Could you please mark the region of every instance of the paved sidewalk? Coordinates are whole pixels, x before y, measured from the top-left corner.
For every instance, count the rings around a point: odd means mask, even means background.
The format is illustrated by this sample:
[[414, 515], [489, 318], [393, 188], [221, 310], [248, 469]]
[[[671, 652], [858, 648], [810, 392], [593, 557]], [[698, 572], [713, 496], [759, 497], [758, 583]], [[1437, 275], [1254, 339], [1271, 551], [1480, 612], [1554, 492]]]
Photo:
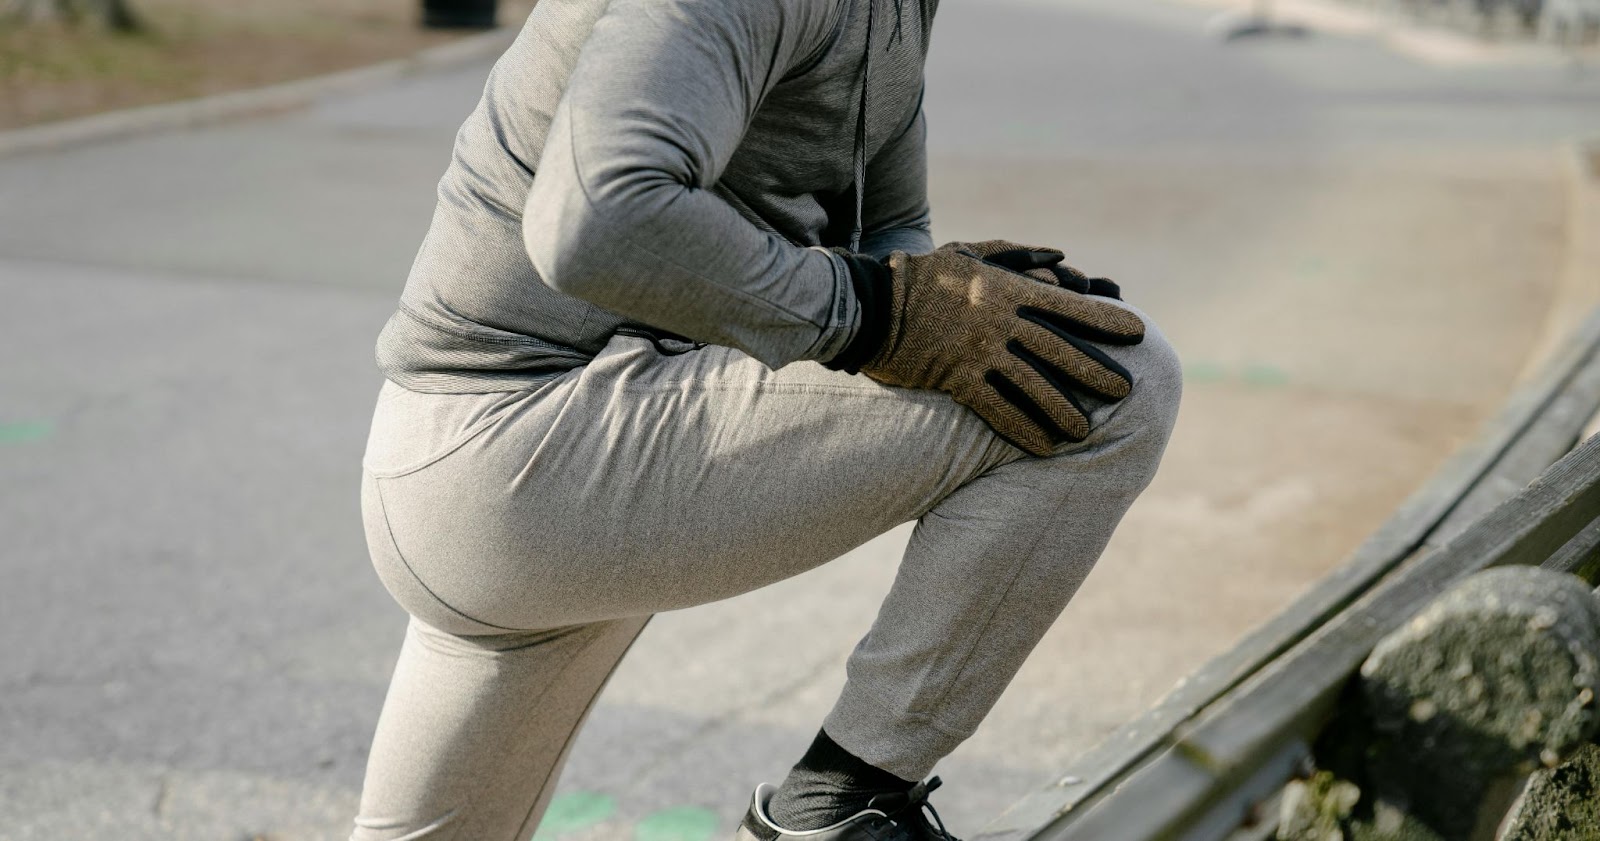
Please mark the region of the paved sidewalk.
[[[1600, 130], [1600, 82], [1541, 67], [1439, 69], [1396, 57], [1370, 42], [1329, 37], [1222, 47], [1202, 34], [1207, 10], [1146, 0], [945, 3], [929, 71], [935, 222], [939, 239], [1001, 236], [1062, 244], [1077, 264], [1113, 277], [1172, 334], [1189, 367], [1187, 402], [1163, 475], [1130, 515], [1103, 562], [979, 734], [945, 763], [938, 806], [959, 835], [971, 832], [1335, 564], [1505, 396], [1543, 322], [1564, 246], [1565, 183], [1557, 141]], [[367, 567], [356, 511], [356, 466], [378, 381], [370, 351], [424, 231], [455, 127], [475, 102], [486, 66], [421, 78], [288, 116], [0, 160], [0, 549], [0, 774], [0, 839], [335, 839], [345, 832], [403, 619]], [[893, 575], [903, 528], [830, 565], [759, 593], [656, 620], [615, 679], [575, 751], [546, 838], [703, 841], [729, 832], [753, 783], [778, 778], [807, 742], [843, 678], [842, 663]]]

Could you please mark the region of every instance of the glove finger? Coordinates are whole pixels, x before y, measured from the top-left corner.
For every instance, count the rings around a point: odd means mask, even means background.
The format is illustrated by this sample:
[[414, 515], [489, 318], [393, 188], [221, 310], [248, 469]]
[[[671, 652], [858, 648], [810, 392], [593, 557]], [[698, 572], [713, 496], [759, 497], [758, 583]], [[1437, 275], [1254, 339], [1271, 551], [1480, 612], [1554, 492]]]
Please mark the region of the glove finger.
[[[1012, 246], [1004, 241], [990, 241], [980, 244], [984, 252], [977, 254], [987, 262], [1022, 273], [1036, 280], [1081, 294], [1091, 294], [1121, 299], [1120, 290], [1117, 284], [1107, 278], [1090, 278], [1080, 270], [1066, 263], [1061, 259], [1053, 259], [1049, 265], [1038, 268], [1026, 269], [1020, 268], [1021, 259], [1014, 259], [1011, 252], [993, 250], [999, 246]], [[1030, 251], [1037, 253], [1048, 252], [1051, 257], [1061, 253], [1055, 249], [1044, 249], [1027, 246]]]
[[1061, 262], [1065, 257], [1064, 253], [1056, 249], [1030, 246], [1002, 240], [987, 240], [973, 243], [955, 243], [958, 249], [992, 264], [1020, 273], [1035, 269], [1047, 268]]
[[[1052, 285], [1080, 294], [1090, 294], [1093, 288], [1090, 279], [1078, 271], [1063, 263], [1044, 269], [1034, 270], [1026, 273], [1031, 277], [1042, 280]], [[1048, 274], [1048, 279], [1042, 276]]]
[[1017, 314], [1060, 332], [1070, 334], [1089, 341], [1113, 345], [1136, 345], [1144, 339], [1145, 327], [1142, 319], [1131, 311], [1095, 298], [1068, 291], [1035, 284], [1023, 294]]
[[[1051, 268], [1041, 268], [1022, 272], [1028, 277], [1039, 282], [1054, 286], [1063, 286], [1060, 278]], [[1084, 292], [1086, 289], [1073, 289], [1073, 291]]]
[[1037, 252], [1049, 255], [1065, 255], [1060, 249], [1042, 246], [1037, 246], [1001, 239], [990, 239], [979, 241], [958, 241], [947, 244], [970, 252], [985, 259], [1010, 252]]
[[1053, 442], [1064, 440], [1079, 441], [1088, 435], [1089, 425], [1086, 413], [1069, 391], [1050, 379], [1026, 356], [1013, 354], [1011, 359], [1000, 362], [998, 373], [1017, 388], [1017, 393], [1008, 395], [1007, 399], [1015, 404], [1036, 424], [1045, 430]]
[[1119, 285], [1108, 278], [1093, 278], [1088, 280], [1088, 287], [1086, 294], [1122, 300], [1122, 296]]
[[1029, 323], [1007, 346], [1008, 350], [1031, 364], [1063, 391], [1078, 390], [1111, 402], [1121, 400], [1131, 392], [1132, 378], [1127, 369], [1092, 344], [1052, 331], [1048, 328]]
[[990, 370], [983, 378], [987, 386], [970, 402], [962, 401], [985, 421], [996, 434], [1014, 446], [1034, 456], [1047, 456], [1053, 452], [1059, 431], [1041, 424], [1043, 414], [1022, 389], [999, 371]]
[[1065, 286], [1067, 280], [1071, 280], [1080, 281], [1084, 287], [1088, 285], [1088, 277], [1081, 271], [1063, 262], [1052, 267], [1051, 269], [1063, 283], [1059, 285]]

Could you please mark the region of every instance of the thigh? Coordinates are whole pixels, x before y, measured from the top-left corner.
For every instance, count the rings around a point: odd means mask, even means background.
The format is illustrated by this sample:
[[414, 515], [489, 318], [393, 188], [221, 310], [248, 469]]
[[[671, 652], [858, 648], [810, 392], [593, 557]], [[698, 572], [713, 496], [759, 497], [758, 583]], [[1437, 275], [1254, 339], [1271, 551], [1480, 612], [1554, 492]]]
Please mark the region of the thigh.
[[397, 549], [428, 590], [456, 611], [488, 625], [511, 629], [552, 627], [679, 608], [735, 595], [812, 568], [923, 512], [966, 481], [1019, 455], [970, 412], [940, 393], [892, 388], [805, 362], [773, 371], [738, 351], [714, 346], [671, 356], [646, 340], [619, 336], [594, 362], [500, 413], [483, 431], [420, 471], [378, 479], [382, 506]]
[[445, 633], [415, 620], [410, 625], [375, 734], [352, 841], [471, 839], [478, 841], [518, 841], [528, 838], [547, 804], [572, 741], [614, 667], [646, 622], [640, 618], [542, 632], [465, 637]]

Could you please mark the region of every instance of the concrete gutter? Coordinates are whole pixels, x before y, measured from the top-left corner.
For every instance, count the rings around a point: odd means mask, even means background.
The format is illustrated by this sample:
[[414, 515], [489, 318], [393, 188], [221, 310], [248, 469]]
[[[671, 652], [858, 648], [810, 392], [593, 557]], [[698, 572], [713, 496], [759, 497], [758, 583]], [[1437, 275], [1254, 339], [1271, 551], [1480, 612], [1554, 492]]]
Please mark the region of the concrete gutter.
[[150, 133], [177, 130], [292, 111], [330, 97], [352, 93], [422, 73], [457, 67], [497, 56], [513, 42], [517, 29], [501, 28], [418, 51], [410, 56], [329, 74], [262, 87], [191, 99], [119, 110], [79, 118], [0, 132], [0, 157], [46, 151]]

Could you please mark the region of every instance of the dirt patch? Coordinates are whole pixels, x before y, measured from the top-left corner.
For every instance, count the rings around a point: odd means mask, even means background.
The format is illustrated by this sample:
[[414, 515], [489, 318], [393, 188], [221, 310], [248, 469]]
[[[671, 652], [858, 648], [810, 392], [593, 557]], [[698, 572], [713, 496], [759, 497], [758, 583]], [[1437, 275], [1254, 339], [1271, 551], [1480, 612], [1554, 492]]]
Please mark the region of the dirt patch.
[[[421, 3], [390, 0], [273, 0], [269, 3], [240, 0], [135, 0], [134, 7], [147, 28], [141, 34], [123, 35], [50, 23], [32, 24], [0, 23], [0, 130], [82, 116], [96, 112], [213, 94], [302, 78], [399, 57], [463, 36], [460, 32], [430, 31], [418, 26]], [[532, 2], [501, 2], [500, 24], [515, 25], [531, 10]]]

